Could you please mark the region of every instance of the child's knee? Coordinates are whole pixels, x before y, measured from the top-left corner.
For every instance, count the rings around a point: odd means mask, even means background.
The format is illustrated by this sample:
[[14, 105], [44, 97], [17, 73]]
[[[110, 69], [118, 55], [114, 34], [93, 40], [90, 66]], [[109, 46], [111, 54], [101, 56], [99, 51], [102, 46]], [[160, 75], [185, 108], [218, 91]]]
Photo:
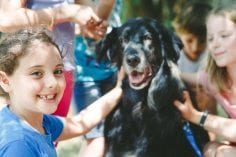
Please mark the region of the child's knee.
[[212, 142], [207, 143], [206, 146], [205, 146], [203, 151], [204, 157], [227, 157], [225, 156], [230, 157], [234, 157], [236, 153], [236, 147], [228, 144], [220, 143], [212, 141]]
[[212, 142], [207, 143], [206, 146], [205, 146], [203, 151], [204, 157], [215, 157], [217, 150], [220, 145], [218, 142], [216, 142], [212, 141]]
[[216, 151], [216, 157], [234, 157], [236, 153], [236, 147], [231, 145], [222, 145], [218, 147]]

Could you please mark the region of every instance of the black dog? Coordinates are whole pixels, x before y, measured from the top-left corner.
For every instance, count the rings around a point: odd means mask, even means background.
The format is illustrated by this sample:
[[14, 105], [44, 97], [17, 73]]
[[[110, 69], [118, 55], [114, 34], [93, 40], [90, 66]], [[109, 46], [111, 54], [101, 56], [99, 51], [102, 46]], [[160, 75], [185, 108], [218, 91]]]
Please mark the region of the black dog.
[[[184, 123], [178, 110], [173, 106], [173, 101], [177, 99], [182, 100], [182, 92], [187, 89], [186, 84], [179, 78], [179, 71], [176, 65], [182, 45], [181, 41], [172, 33], [162, 26], [155, 20], [147, 18], [136, 18], [128, 21], [120, 27], [114, 29], [98, 44], [96, 49], [98, 58], [108, 59], [119, 67], [123, 65], [128, 77], [123, 82], [124, 95], [120, 103], [107, 118], [105, 124], [105, 136], [108, 149], [106, 157], [124, 157], [128, 156], [137, 157], [197, 157], [196, 152], [191, 145], [184, 134], [183, 127]], [[200, 127], [196, 125], [190, 124], [190, 127], [193, 133], [197, 145], [201, 152], [208, 139], [208, 134]]]

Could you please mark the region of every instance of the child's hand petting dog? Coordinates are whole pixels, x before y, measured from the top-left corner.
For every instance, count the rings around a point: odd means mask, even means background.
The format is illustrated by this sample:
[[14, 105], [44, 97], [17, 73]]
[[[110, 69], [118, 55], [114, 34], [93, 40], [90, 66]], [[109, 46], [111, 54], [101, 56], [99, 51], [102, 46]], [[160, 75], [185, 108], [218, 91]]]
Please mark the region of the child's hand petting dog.
[[116, 87], [121, 87], [122, 86], [122, 82], [125, 77], [126, 74], [123, 67], [122, 65], [118, 73], [117, 74], [117, 80]]
[[182, 117], [186, 120], [191, 121], [193, 120], [195, 116], [198, 111], [194, 108], [189, 94], [187, 91], [184, 91], [183, 93], [184, 103], [182, 103], [178, 100], [176, 100], [175, 99], [174, 104], [181, 113]]

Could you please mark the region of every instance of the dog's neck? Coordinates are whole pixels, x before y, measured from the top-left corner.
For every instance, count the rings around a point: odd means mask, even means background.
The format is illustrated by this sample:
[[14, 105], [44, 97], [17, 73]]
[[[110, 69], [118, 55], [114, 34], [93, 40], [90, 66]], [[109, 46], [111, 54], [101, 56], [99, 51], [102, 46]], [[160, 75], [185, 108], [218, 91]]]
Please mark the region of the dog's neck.
[[124, 93], [123, 100], [125, 100], [125, 102], [130, 102], [130, 104], [133, 104], [142, 103], [143, 105], [147, 103], [148, 88], [150, 87], [150, 84], [144, 88], [138, 90], [136, 89], [131, 88], [129, 85], [128, 78], [126, 78], [123, 82], [122, 88], [123, 88]]

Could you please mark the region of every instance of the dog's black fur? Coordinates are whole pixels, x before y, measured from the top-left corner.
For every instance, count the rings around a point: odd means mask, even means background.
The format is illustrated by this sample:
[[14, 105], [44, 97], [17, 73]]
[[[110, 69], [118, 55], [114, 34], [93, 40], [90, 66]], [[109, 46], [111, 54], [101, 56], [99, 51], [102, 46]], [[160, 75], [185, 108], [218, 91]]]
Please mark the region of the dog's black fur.
[[[197, 157], [196, 153], [187, 140], [182, 129], [184, 123], [179, 112], [172, 103], [177, 99], [182, 100], [182, 92], [187, 89], [185, 83], [180, 79], [178, 69], [176, 65], [182, 45], [181, 41], [175, 35], [159, 24], [156, 20], [147, 18], [137, 18], [130, 20], [121, 26], [112, 30], [97, 46], [96, 52], [99, 59], [108, 59], [119, 67], [124, 66], [127, 76], [123, 82], [123, 86], [124, 94], [122, 100], [106, 119], [105, 126], [105, 136], [108, 149], [105, 157], [125, 157], [130, 155], [137, 157]], [[192, 130], [198, 146], [201, 151], [208, 140], [208, 133], [197, 125], [189, 124]]]

